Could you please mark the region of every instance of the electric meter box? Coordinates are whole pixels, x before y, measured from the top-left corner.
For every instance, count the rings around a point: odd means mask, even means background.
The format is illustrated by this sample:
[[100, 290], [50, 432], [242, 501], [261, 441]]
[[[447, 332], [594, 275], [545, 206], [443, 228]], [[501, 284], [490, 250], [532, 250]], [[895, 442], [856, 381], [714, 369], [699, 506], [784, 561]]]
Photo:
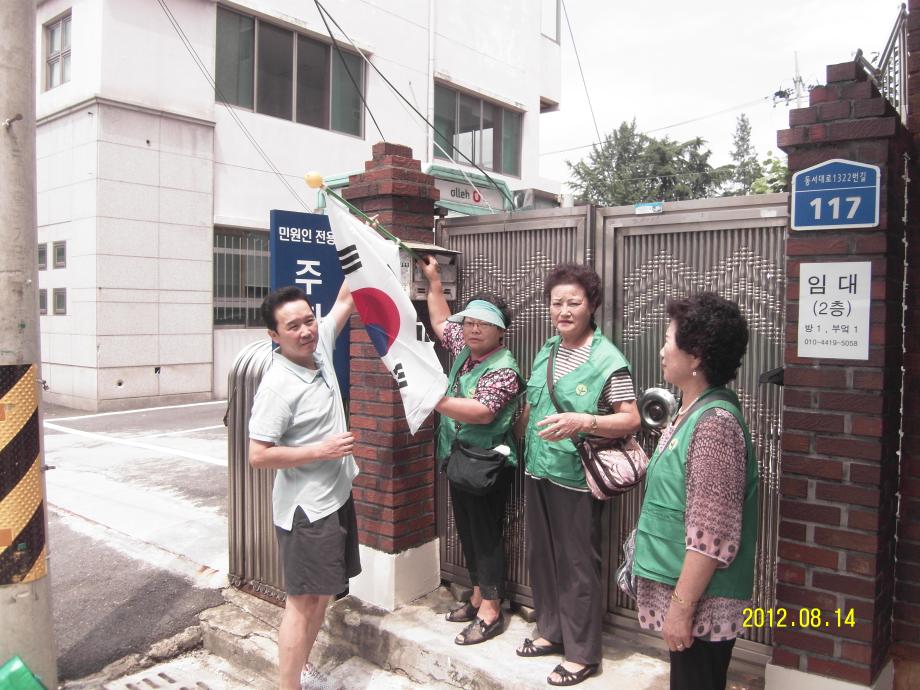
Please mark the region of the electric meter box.
[[[439, 263], [441, 281], [445, 298], [449, 302], [457, 299], [458, 260], [460, 252], [432, 244], [408, 241], [402, 242], [419, 256], [433, 255]], [[416, 264], [414, 257], [401, 248], [400, 253], [400, 262], [401, 280], [403, 287], [411, 300], [423, 301], [427, 299], [428, 289], [428, 280]]]

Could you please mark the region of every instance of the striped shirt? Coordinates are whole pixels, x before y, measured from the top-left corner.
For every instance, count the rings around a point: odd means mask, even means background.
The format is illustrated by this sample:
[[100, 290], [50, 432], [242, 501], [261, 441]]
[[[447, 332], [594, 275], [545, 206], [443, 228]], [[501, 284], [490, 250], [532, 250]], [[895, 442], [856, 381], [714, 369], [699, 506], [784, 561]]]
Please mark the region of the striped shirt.
[[[598, 405], [598, 414], [611, 414], [616, 403], [635, 400], [634, 384], [627, 368], [623, 368], [612, 373], [604, 387]], [[577, 348], [570, 348], [560, 345], [554, 361], [553, 380], [555, 385], [561, 378], [589, 360], [591, 349], [591, 343]]]

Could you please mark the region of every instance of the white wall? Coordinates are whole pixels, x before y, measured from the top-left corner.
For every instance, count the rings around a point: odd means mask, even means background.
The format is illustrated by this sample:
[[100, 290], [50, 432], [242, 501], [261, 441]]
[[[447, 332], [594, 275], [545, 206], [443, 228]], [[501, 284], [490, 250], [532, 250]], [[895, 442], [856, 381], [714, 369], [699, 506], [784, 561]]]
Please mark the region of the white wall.
[[[41, 272], [40, 287], [47, 289], [50, 312], [53, 287], [68, 288], [68, 315], [42, 317], [42, 352], [52, 400], [88, 409], [112, 409], [151, 400], [207, 398], [225, 376], [224, 361], [215, 369], [214, 351], [219, 340], [212, 328], [212, 229], [215, 224], [267, 229], [270, 209], [311, 209], [316, 195], [303, 184], [303, 174], [315, 169], [328, 176], [362, 170], [374, 144], [382, 139], [410, 146], [415, 157], [428, 164], [429, 131], [369, 68], [365, 93], [384, 136], [366, 115], [363, 137], [350, 136], [237, 109], [233, 111], [294, 188], [297, 198], [279, 181], [223, 105], [215, 104], [213, 90], [157, 2], [150, 0], [39, 0], [37, 25], [38, 199], [39, 241], [50, 243], [61, 238], [68, 242], [68, 267]], [[521, 178], [494, 175], [515, 187], [556, 188], [538, 176], [539, 97], [559, 98], [559, 46], [541, 35], [539, 11], [530, 0], [405, 0], [395, 4], [386, 0], [328, 0], [324, 5], [372, 60], [424, 115], [430, 113], [429, 12], [434, 7], [434, 75], [458, 87], [524, 112]], [[172, 0], [168, 6], [211, 76], [215, 67], [216, 3], [211, 0]], [[45, 92], [43, 25], [69, 10], [72, 14], [72, 81]], [[327, 36], [315, 5], [296, 0], [238, 0], [232, 7], [299, 31]]]

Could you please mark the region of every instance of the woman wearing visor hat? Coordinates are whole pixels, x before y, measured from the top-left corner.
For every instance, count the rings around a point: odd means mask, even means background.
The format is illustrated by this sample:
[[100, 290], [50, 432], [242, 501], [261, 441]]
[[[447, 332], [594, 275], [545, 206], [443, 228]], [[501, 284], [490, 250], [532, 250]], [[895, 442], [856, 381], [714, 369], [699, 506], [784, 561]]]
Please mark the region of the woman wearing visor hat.
[[450, 494], [456, 526], [473, 587], [472, 598], [447, 613], [447, 621], [469, 623], [455, 638], [455, 644], [465, 645], [481, 643], [501, 633], [503, 629], [501, 603], [504, 593], [504, 552], [503, 535], [505, 507], [517, 457], [511, 430], [517, 408], [516, 399], [523, 386], [518, 364], [503, 342], [511, 317], [505, 301], [496, 295], [479, 294], [469, 301], [463, 311], [452, 315], [443, 292], [437, 260], [429, 256], [419, 261], [418, 266], [430, 283], [427, 300], [432, 328], [436, 336], [454, 359], [445, 396], [435, 408], [441, 414], [437, 443], [437, 459], [443, 463], [458, 440], [484, 450], [506, 445], [509, 454], [494, 488], [484, 496], [468, 493], [450, 484]]

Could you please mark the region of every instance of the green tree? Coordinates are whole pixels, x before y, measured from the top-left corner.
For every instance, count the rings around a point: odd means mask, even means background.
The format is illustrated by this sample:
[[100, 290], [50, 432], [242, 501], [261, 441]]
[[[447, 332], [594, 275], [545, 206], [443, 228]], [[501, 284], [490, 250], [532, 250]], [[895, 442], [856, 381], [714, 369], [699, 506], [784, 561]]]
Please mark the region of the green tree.
[[767, 151], [767, 158], [761, 163], [762, 175], [752, 183], [752, 192], [755, 194], [785, 192], [789, 190], [789, 172], [786, 163], [782, 161], [774, 155], [772, 151]]
[[712, 196], [731, 175], [731, 166], [713, 168], [709, 161], [711, 153], [705, 146], [704, 140], [697, 138], [684, 142], [678, 142], [667, 138], [659, 139], [639, 132], [634, 121], [623, 123], [592, 148], [585, 160], [567, 163], [571, 175], [570, 184], [580, 199], [605, 206], [625, 205], [653, 201], [672, 201]]
[[729, 195], [746, 195], [752, 193], [753, 182], [763, 175], [761, 165], [758, 161], [756, 151], [751, 142], [751, 127], [750, 122], [746, 114], [742, 113], [737, 119], [733, 142], [733, 147], [731, 156], [734, 168], [730, 187]]

